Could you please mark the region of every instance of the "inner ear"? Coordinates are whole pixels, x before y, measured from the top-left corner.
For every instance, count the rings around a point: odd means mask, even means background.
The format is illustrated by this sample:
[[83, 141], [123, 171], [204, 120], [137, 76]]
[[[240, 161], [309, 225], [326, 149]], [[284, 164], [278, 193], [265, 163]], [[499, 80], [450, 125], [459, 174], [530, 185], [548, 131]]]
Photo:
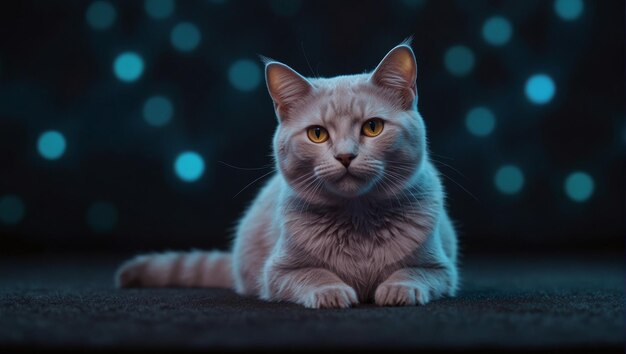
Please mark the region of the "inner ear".
[[266, 80], [269, 93], [275, 105], [278, 118], [282, 121], [287, 117], [290, 109], [299, 101], [306, 97], [311, 91], [313, 87], [308, 80], [287, 65], [277, 62], [270, 62], [266, 64], [265, 72]]
[[377, 86], [394, 91], [402, 101], [403, 106], [408, 106], [412, 104], [417, 96], [416, 88], [417, 66], [415, 56], [411, 48], [405, 44], [401, 44], [391, 50], [383, 59], [371, 75], [371, 81]]

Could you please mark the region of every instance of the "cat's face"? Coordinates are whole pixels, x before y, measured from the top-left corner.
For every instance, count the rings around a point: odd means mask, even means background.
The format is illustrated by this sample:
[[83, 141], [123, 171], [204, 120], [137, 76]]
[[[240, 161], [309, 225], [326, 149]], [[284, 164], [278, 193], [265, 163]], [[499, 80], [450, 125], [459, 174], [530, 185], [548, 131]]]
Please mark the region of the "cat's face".
[[416, 66], [413, 53], [407, 45], [401, 45], [390, 51], [373, 73], [322, 79], [306, 79], [285, 65], [274, 62], [267, 63], [266, 77], [280, 123], [274, 138], [274, 150], [279, 169], [289, 184], [306, 199], [317, 200], [332, 197], [352, 198], [367, 195], [390, 195], [402, 189], [420, 166], [425, 154], [425, 139], [424, 124], [416, 109]]

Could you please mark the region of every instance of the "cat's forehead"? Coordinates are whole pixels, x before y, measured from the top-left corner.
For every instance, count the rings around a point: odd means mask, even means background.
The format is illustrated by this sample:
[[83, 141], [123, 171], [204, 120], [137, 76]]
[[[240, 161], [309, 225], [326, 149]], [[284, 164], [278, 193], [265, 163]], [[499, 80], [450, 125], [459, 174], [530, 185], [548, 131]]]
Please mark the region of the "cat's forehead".
[[342, 116], [356, 118], [363, 116], [376, 105], [378, 100], [375, 94], [372, 85], [369, 81], [369, 75], [365, 74], [358, 75], [349, 75], [330, 78], [314, 78], [309, 80], [315, 88], [315, 98], [310, 107], [321, 115], [322, 119], [326, 120]]
[[369, 75], [363, 74], [358, 75], [346, 75], [329, 78], [310, 78], [309, 80], [316, 90], [321, 95], [342, 95], [357, 94], [368, 86]]

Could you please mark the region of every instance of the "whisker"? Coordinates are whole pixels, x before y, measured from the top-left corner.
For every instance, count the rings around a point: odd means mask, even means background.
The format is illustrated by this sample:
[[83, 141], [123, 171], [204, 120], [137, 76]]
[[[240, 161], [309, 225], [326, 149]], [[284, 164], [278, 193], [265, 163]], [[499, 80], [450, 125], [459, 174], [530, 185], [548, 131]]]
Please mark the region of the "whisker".
[[[400, 175], [396, 175], [390, 171], [386, 171], [387, 175], [387, 177], [394, 180], [397, 185], [399, 185], [403, 182], [398, 176]], [[419, 206], [420, 208], [422, 207], [421, 203], [417, 197], [412, 193], [408, 193]], [[411, 203], [407, 196], [408, 189], [405, 188], [401, 190], [404, 198]]]
[[309, 183], [304, 191], [304, 195], [300, 200], [299, 206], [298, 204], [299, 213], [303, 213], [304, 212], [306, 207], [310, 205], [309, 201], [308, 203], [308, 198], [313, 195], [321, 184], [321, 180], [319, 179], [315, 179]]
[[[304, 174], [301, 176], [297, 178], [290, 182], [293, 184], [305, 183], [308, 179], [314, 177], [314, 174], [310, 173], [308, 174]], [[302, 179], [305, 178], [304, 180]]]
[[479, 202], [481, 201], [473, 194], [459, 183], [456, 181], [451, 177], [440, 171], [439, 172], [440, 174], [447, 178], [454, 183], [469, 195], [475, 200]]
[[447, 167], [458, 173], [460, 175], [465, 178], [467, 178], [464, 174], [454, 167], [441, 161], [434, 159], [431, 158], [431, 162], [432, 161]]
[[453, 161], [456, 159], [449, 157], [439, 154], [434, 153], [429, 151], [428, 154], [428, 155], [439, 156], [437, 157], [442, 158]]
[[272, 164], [268, 164], [262, 167], [249, 168], [245, 167], [241, 167], [229, 164], [223, 161], [216, 161], [224, 165], [235, 169], [242, 170], [250, 171], [259, 170], [263, 170], [268, 168], [272, 168]]
[[308, 198], [313, 186], [317, 183], [317, 179], [312, 179], [303, 189], [303, 190], [300, 194], [299, 202], [297, 206], [296, 206], [298, 210], [298, 214], [302, 214], [307, 203], [307, 198]]
[[257, 178], [248, 184], [244, 187], [237, 193], [233, 196], [233, 200], [236, 197], [247, 188], [259, 180], [263, 178], [276, 171], [275, 169], [272, 169], [272, 171], [270, 171]]
[[382, 175], [383, 179], [381, 181], [381, 186], [386, 192], [386, 193], [391, 195], [395, 198], [398, 203], [398, 207], [402, 205], [402, 203], [399, 198], [398, 199], [397, 193], [393, 193], [392, 188], [392, 186], [389, 186], [387, 182], [393, 183], [392, 182], [385, 174]]
[[300, 209], [302, 206], [302, 197], [316, 181], [317, 176], [313, 173], [309, 173], [311, 174], [306, 174], [299, 177], [291, 182], [303, 191], [298, 192], [299, 195], [291, 199], [285, 207], [288, 210], [292, 208], [296, 209]]

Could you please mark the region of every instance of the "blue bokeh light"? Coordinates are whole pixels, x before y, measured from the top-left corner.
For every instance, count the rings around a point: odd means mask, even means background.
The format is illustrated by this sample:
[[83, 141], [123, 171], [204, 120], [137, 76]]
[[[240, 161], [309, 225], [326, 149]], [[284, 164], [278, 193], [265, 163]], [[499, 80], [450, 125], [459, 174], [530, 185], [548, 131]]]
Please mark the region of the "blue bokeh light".
[[118, 79], [125, 82], [131, 82], [135, 81], [142, 75], [144, 68], [144, 62], [141, 56], [134, 52], [124, 52], [119, 54], [114, 61], [113, 70]]
[[175, 161], [174, 165], [174, 169], [178, 177], [182, 180], [186, 182], [193, 182], [199, 179], [203, 175], [205, 167], [204, 159], [197, 152], [191, 151], [185, 151], [178, 155]]
[[21, 198], [13, 194], [3, 195], [5, 196], [0, 197], [0, 222], [10, 225], [14, 225], [19, 223], [23, 219], [25, 212], [25, 206]]
[[118, 212], [116, 207], [112, 203], [101, 201], [96, 201], [87, 210], [86, 217], [86, 221], [89, 227], [96, 233], [106, 233], [112, 231], [118, 223]]
[[561, 19], [569, 21], [579, 18], [583, 11], [584, 5], [582, 0], [555, 0], [554, 5], [554, 9], [556, 13]]
[[486, 20], [482, 28], [482, 35], [486, 42], [492, 45], [496, 46], [500, 46], [506, 44], [511, 38], [513, 30], [510, 21], [504, 17], [500, 16], [493, 16]]
[[241, 59], [233, 63], [230, 67], [228, 73], [229, 80], [232, 86], [241, 91], [251, 91], [257, 88], [261, 81], [261, 71], [256, 63], [248, 59]]
[[163, 126], [169, 123], [172, 118], [174, 111], [173, 105], [169, 98], [163, 96], [157, 95], [151, 97], [145, 101], [143, 108], [143, 116], [145, 121], [150, 125], [157, 127]]
[[530, 77], [526, 82], [525, 89], [525, 93], [527, 97], [532, 103], [540, 105], [545, 104], [551, 101], [556, 91], [556, 87], [551, 77], [545, 74], [535, 74]]
[[188, 22], [181, 22], [175, 26], [172, 30], [170, 37], [171, 42], [174, 47], [178, 50], [183, 52], [187, 52], [192, 51], [197, 48], [201, 40], [201, 35], [199, 30], [197, 26], [192, 23]]
[[496, 172], [494, 181], [497, 188], [501, 193], [510, 195], [518, 193], [522, 188], [524, 184], [524, 176], [520, 168], [514, 165], [505, 165], [500, 168]]
[[450, 73], [456, 76], [465, 76], [469, 74], [472, 70], [474, 66], [475, 62], [475, 58], [474, 54], [471, 49], [465, 46], [460, 45], [456, 45], [449, 48], [446, 52], [444, 58], [444, 62], [445, 66]]
[[495, 117], [491, 110], [485, 107], [475, 107], [468, 112], [465, 121], [466, 127], [470, 133], [474, 135], [479, 137], [483, 137], [491, 134], [495, 127]]
[[163, 19], [171, 16], [174, 11], [175, 6], [175, 2], [172, 0], [145, 0], [144, 6], [147, 14], [151, 17], [155, 19]]
[[37, 144], [37, 149], [41, 156], [49, 160], [55, 160], [61, 157], [64, 153], [66, 149], [66, 141], [62, 133], [55, 130], [49, 130], [51, 131], [46, 131], [39, 136]]
[[591, 176], [583, 171], [577, 171], [572, 173], [566, 178], [564, 186], [565, 191], [568, 197], [572, 200], [578, 202], [583, 202], [589, 199], [593, 193], [595, 186], [594, 182]]
[[87, 23], [95, 30], [104, 30], [110, 28], [113, 24], [115, 22], [117, 14], [115, 9], [109, 2], [105, 1], [96, 1], [88, 6], [85, 16]]

